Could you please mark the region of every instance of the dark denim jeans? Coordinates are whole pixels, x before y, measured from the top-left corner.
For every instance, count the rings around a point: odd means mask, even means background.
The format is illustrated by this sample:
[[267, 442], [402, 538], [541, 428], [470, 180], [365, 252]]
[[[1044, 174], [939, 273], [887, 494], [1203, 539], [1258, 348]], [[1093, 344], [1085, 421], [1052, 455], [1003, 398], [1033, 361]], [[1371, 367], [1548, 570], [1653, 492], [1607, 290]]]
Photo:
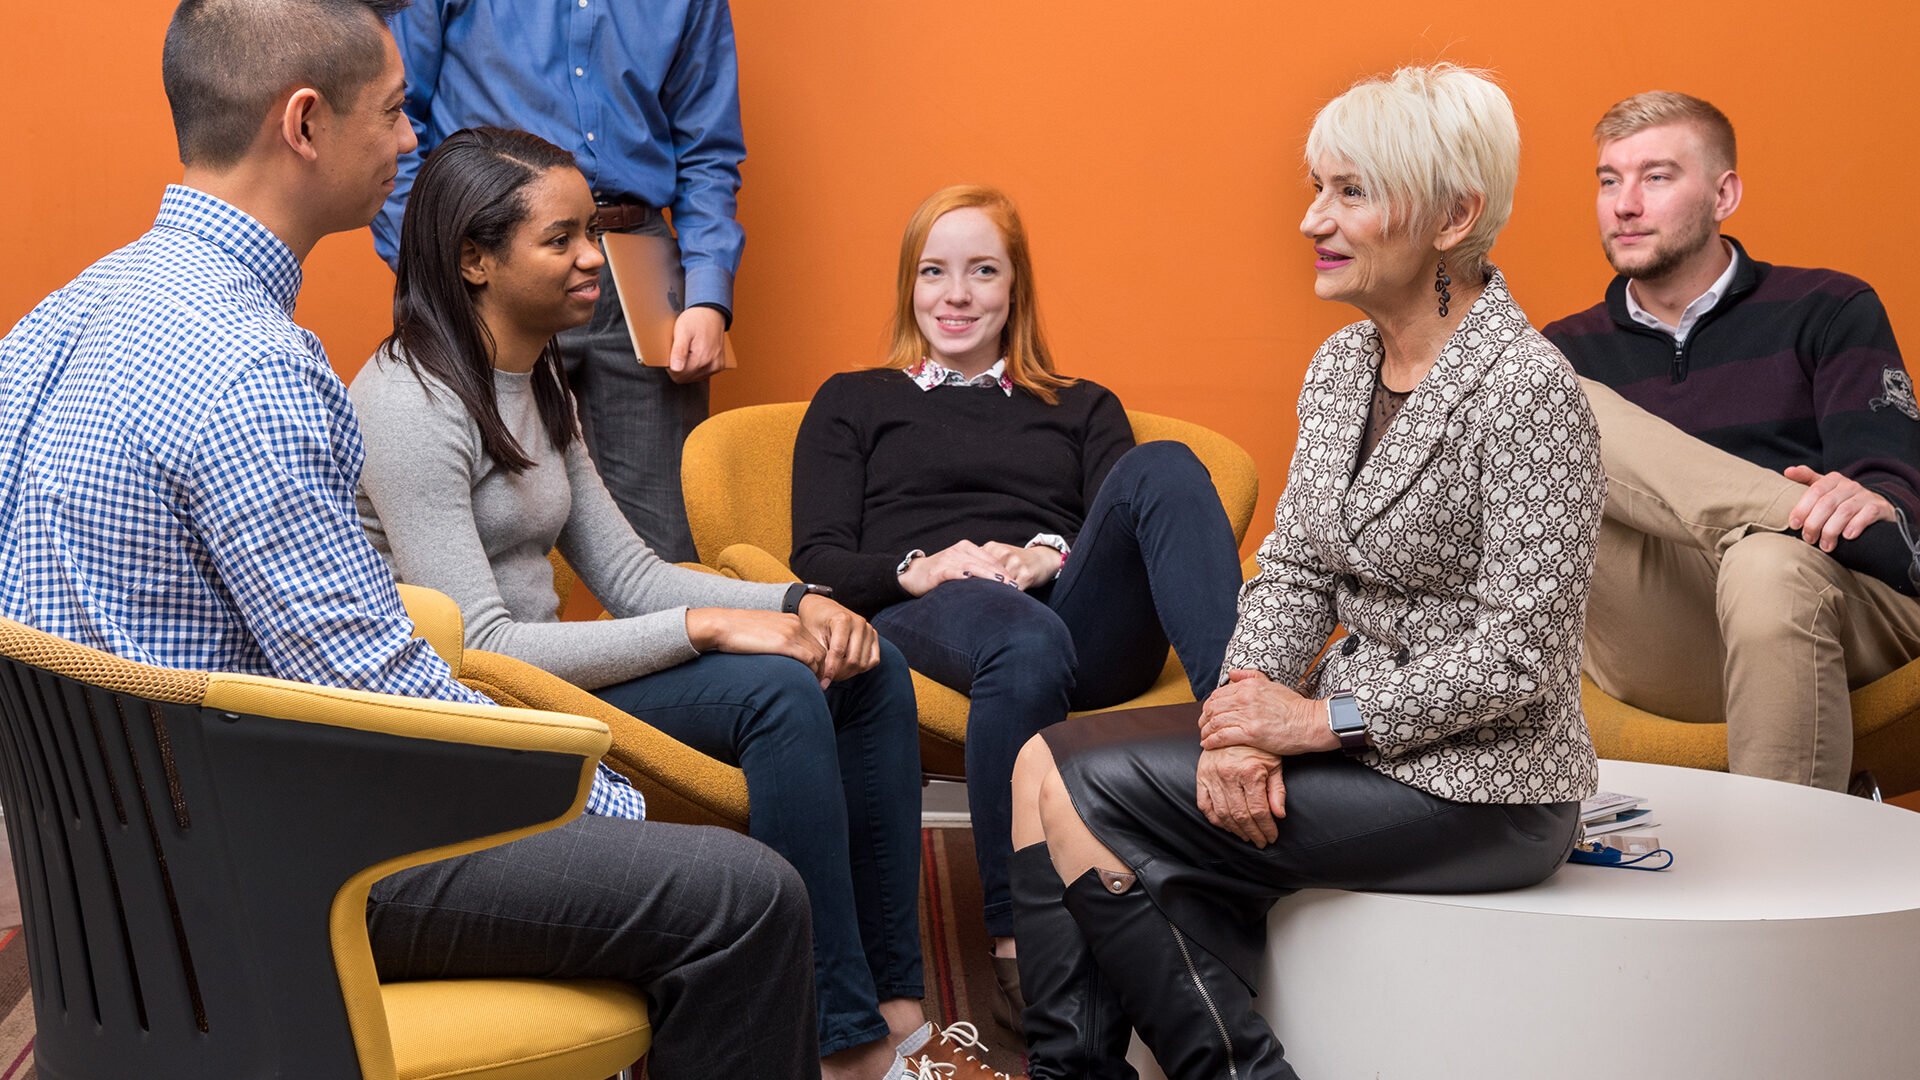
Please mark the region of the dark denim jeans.
[[969, 801], [989, 934], [1013, 934], [1006, 860], [1010, 854], [1011, 774], [1019, 750], [1031, 736], [1075, 710], [1114, 706], [1146, 690], [1161, 671], [1170, 640], [1198, 698], [1213, 690], [1235, 620], [1240, 567], [1232, 532], [1208, 473], [1188, 447], [1178, 442], [1151, 442], [1126, 453], [1104, 481], [1058, 580], [1029, 594], [984, 579], [954, 581], [877, 613], [872, 623], [905, 654], [915, 670], [971, 697], [965, 753]]
[[820, 1052], [823, 1056], [884, 1037], [889, 1029], [875, 1007], [880, 1000], [924, 995], [918, 930], [919, 836], [921, 781], [916, 710], [908, 666], [898, 651], [883, 641], [879, 666], [822, 692], [808, 668], [787, 657], [708, 654], [676, 667], [595, 691], [598, 696], [706, 754], [743, 768], [751, 800], [750, 834], [792, 863], [807, 889], [812, 909]]

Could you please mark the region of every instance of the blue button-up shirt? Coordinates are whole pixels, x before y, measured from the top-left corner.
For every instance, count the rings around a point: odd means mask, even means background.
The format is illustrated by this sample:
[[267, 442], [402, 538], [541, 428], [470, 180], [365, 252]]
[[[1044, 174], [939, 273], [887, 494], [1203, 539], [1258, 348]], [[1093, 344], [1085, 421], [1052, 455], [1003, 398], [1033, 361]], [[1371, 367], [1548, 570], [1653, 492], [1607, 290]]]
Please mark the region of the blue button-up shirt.
[[[0, 343], [0, 615], [94, 648], [156, 666], [264, 675], [324, 685], [483, 704], [413, 632], [388, 569], [361, 530], [353, 498], [364, 454], [357, 420], [318, 339], [290, 318], [303, 275], [291, 250], [267, 228], [228, 203], [190, 188], [168, 187], [153, 229], [39, 304]], [[588, 809], [632, 818], [644, 813], [640, 794], [602, 765]]]
[[739, 115], [736, 57], [731, 19], [726, 0], [418, 0], [391, 22], [407, 73], [406, 107], [419, 139], [419, 150], [402, 158], [395, 190], [373, 226], [376, 250], [391, 266], [396, 260], [402, 211], [420, 160], [457, 129], [482, 125], [521, 128], [573, 152], [597, 199], [670, 208], [686, 273], [688, 305], [715, 304], [733, 311], [733, 280], [741, 259], [745, 234], [734, 218], [744, 146]]

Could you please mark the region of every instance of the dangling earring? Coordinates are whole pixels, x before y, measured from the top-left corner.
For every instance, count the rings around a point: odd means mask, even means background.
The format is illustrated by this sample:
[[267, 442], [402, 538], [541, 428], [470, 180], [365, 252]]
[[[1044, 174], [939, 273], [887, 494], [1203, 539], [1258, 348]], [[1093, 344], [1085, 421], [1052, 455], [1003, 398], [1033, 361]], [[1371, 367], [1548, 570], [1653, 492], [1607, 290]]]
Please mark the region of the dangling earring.
[[1446, 271], [1443, 257], [1438, 263], [1436, 270], [1436, 278], [1434, 284], [1434, 290], [1439, 294], [1437, 308], [1439, 317], [1444, 317], [1448, 314], [1451, 297], [1449, 286], [1452, 281]]

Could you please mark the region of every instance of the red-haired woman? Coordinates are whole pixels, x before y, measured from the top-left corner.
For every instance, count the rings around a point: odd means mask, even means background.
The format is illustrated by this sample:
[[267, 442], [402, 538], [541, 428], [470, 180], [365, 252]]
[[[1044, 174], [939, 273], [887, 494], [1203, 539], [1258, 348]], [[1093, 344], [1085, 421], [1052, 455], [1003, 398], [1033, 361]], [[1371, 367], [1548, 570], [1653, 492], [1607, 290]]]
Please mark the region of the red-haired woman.
[[1155, 680], [1171, 641], [1199, 698], [1213, 690], [1234, 620], [1239, 571], [1236, 544], [1206, 469], [1182, 443], [1162, 442], [1138, 446], [1116, 395], [1095, 383], [1058, 374], [1041, 333], [1028, 239], [1012, 201], [994, 188], [956, 185], [933, 194], [915, 211], [902, 242], [891, 354], [884, 367], [835, 375], [818, 390], [801, 428], [796, 447], [793, 501], [794, 570], [873, 622], [918, 671], [971, 697], [966, 748], [968, 790], [986, 910], [1003, 990], [1018, 1003], [1006, 862], [1010, 851], [1010, 778], [1024, 740], [1074, 710], [1114, 705], [1140, 693]]

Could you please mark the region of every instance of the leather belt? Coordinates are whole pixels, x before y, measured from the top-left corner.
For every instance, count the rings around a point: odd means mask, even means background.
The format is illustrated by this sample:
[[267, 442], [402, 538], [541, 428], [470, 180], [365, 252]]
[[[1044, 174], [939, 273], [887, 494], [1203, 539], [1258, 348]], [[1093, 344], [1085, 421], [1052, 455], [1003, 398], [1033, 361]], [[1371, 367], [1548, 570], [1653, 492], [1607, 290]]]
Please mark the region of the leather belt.
[[597, 218], [600, 228], [604, 231], [624, 232], [640, 228], [662, 220], [660, 211], [655, 208], [635, 202], [603, 202], [597, 204]]

